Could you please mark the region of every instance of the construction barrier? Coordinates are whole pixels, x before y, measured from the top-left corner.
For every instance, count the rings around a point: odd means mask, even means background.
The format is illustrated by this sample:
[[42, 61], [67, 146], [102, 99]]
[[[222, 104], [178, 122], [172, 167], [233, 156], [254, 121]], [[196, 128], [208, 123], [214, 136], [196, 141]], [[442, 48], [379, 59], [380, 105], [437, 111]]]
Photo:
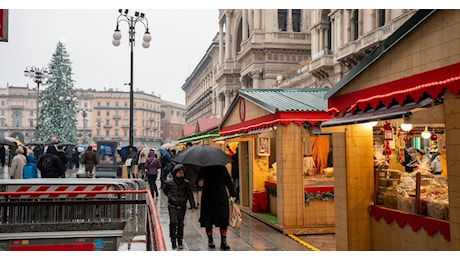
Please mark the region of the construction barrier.
[[[114, 250], [113, 247], [102, 247], [98, 245], [104, 240], [99, 233], [111, 230], [105, 239], [110, 239], [111, 244], [118, 243], [121, 238], [118, 231], [122, 231], [123, 236], [130, 237], [141, 235], [146, 235], [147, 243], [147, 250], [166, 250], [157, 212], [150, 193], [143, 180], [129, 179], [35, 179], [31, 180], [0, 180], [0, 234], [0, 250], [16, 250], [10, 247], [19, 239], [8, 239], [19, 235], [35, 237], [42, 233], [39, 244], [27, 242], [38, 250], [41, 242], [51, 238], [50, 233], [70, 234], [67, 240], [63, 239], [56, 241], [82, 241], [87, 238], [85, 245], [81, 244], [77, 248], [88, 250]], [[74, 232], [82, 232], [88, 235], [80, 240], [72, 240]], [[72, 248], [72, 246], [56, 246], [56, 248]], [[92, 236], [100, 239], [95, 241], [88, 238]], [[90, 243], [93, 247], [86, 245]]]

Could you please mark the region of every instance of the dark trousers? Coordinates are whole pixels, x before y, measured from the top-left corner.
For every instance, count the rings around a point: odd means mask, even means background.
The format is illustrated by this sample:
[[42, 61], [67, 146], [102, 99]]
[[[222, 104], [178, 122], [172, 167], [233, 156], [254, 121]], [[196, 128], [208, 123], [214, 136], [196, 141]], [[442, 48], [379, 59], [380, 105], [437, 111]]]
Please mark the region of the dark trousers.
[[183, 239], [184, 229], [184, 219], [186, 211], [186, 205], [180, 206], [176, 206], [168, 205], [168, 208], [170, 220], [169, 229], [170, 227], [170, 238], [172, 239], [174, 238]]
[[167, 178], [168, 172], [163, 168], [161, 171], [160, 182], [161, 180], [161, 187], [162, 189]]
[[157, 178], [158, 174], [147, 174], [148, 183], [149, 183], [152, 196], [158, 196], [158, 189], [156, 183]]

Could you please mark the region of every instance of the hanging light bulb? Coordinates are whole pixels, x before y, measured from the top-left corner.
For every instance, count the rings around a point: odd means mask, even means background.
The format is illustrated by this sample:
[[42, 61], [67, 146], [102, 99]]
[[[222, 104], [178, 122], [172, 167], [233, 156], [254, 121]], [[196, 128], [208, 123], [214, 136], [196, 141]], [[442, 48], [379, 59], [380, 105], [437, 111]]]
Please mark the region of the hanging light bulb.
[[429, 139], [431, 136], [431, 132], [429, 131], [428, 130], [426, 125], [425, 129], [421, 134], [422, 138], [427, 139]]
[[412, 130], [413, 126], [412, 124], [401, 123], [401, 129], [406, 132], [410, 132], [408, 131]]

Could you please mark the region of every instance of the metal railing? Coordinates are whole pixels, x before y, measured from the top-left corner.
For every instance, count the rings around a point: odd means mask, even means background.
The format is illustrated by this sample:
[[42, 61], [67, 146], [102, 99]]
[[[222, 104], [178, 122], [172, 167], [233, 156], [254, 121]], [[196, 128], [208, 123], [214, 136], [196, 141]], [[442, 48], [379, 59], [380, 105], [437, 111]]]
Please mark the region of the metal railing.
[[16, 232], [23, 228], [30, 231], [35, 225], [35, 229], [46, 228], [50, 231], [55, 231], [57, 225], [60, 230], [63, 226], [72, 230], [77, 230], [83, 227], [93, 229], [119, 229], [122, 222], [122, 229], [127, 229], [131, 234], [142, 233], [146, 235], [146, 251], [166, 251], [166, 248], [157, 210], [150, 192], [146, 190], [105, 190], [103, 191], [41, 191], [19, 192], [0, 192], [0, 219], [2, 228], [7, 230], [9, 226], [13, 226]]

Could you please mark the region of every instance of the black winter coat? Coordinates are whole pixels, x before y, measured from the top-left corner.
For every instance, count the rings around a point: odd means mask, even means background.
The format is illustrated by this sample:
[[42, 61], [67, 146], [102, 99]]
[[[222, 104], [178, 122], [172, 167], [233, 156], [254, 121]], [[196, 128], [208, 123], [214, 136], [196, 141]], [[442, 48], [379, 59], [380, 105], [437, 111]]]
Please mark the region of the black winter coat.
[[226, 167], [224, 166], [208, 166], [206, 167], [201, 167], [198, 175], [198, 179], [203, 179], [204, 183], [202, 188], [201, 207], [199, 220], [201, 227], [204, 227], [214, 225], [218, 227], [226, 228], [229, 224], [229, 199], [227, 189], [231, 197], [236, 197], [235, 190], [230, 176]]
[[[37, 168], [40, 170], [42, 179], [43, 178], [59, 178], [61, 175], [65, 170], [65, 168], [62, 163], [60, 158], [58, 157], [57, 152], [54, 146], [49, 146], [46, 154], [41, 156], [37, 164]], [[49, 157], [51, 158], [51, 163], [50, 167], [46, 170], [43, 166], [43, 162]]]
[[185, 207], [188, 200], [192, 208], [195, 208], [195, 203], [190, 184], [188, 180], [184, 179], [179, 179], [175, 177], [170, 179], [166, 180], [163, 189], [164, 194], [168, 197], [168, 203], [172, 205], [177, 206]]

